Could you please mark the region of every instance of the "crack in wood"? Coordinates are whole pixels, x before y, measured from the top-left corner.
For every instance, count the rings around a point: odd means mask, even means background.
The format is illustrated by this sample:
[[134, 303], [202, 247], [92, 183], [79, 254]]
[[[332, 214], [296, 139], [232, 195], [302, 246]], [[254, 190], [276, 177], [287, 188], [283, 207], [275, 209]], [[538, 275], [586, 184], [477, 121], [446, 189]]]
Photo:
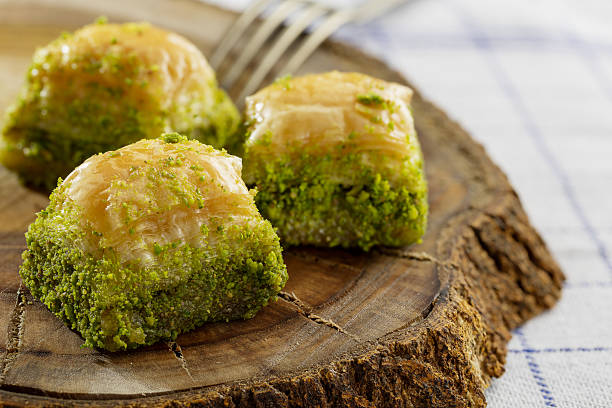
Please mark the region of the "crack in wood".
[[362, 341], [360, 338], [347, 331], [339, 325], [330, 319], [327, 319], [313, 313], [311, 307], [297, 297], [293, 292], [291, 293], [281, 291], [277, 296], [286, 302], [295, 306], [299, 314], [305, 317], [315, 323], [323, 325], [333, 329], [339, 332], [347, 335], [356, 341]]
[[[530, 310], [533, 314], [537, 313], [536, 304], [540, 307], [549, 308], [554, 304], [554, 300], [560, 296], [560, 288], [565, 278], [552, 258], [545, 262], [540, 260], [533, 251], [533, 246], [539, 243], [531, 244], [526, 237], [521, 236], [517, 229], [521, 221], [517, 220], [510, 222], [501, 217], [485, 214], [493, 223], [485, 223], [477, 226], [469, 225], [475, 240], [475, 245], [479, 246], [495, 268], [510, 280], [523, 295], [514, 304], [524, 312]], [[552, 297], [538, 296], [539, 288], [529, 284], [528, 278], [539, 272], [543, 273], [551, 280], [545, 284], [553, 289], [556, 284], [559, 288], [551, 293]], [[475, 263], [476, 259], [468, 255], [468, 259]], [[504, 299], [503, 303], [513, 303], [508, 299]], [[525, 296], [531, 301], [525, 302]], [[515, 327], [518, 323], [508, 326]]]
[[377, 250], [380, 254], [398, 257], [406, 259], [424, 262], [430, 262], [440, 266], [444, 266], [453, 268], [458, 269], [458, 265], [453, 262], [440, 260], [433, 256], [425, 252], [417, 252], [405, 251], [401, 249], [397, 249], [380, 247]]
[[333, 261], [325, 258], [302, 251], [294, 250], [288, 253], [288, 255], [303, 260], [315, 263], [321, 263], [333, 267], [342, 267], [354, 271], [361, 272], [362, 269], [349, 264], [337, 261]]
[[20, 283], [16, 296], [15, 305], [11, 313], [9, 322], [7, 328], [7, 346], [2, 358], [2, 362], [0, 366], [0, 386], [3, 386], [5, 382], [6, 376], [13, 362], [18, 356], [21, 345], [24, 328], [26, 298], [22, 291], [22, 286]]
[[171, 341], [167, 343], [170, 351], [174, 354], [175, 358], [179, 361], [182, 368], [187, 374], [191, 381], [195, 383], [195, 381], [190, 371], [186, 360], [183, 354], [182, 349], [179, 344], [175, 341]]

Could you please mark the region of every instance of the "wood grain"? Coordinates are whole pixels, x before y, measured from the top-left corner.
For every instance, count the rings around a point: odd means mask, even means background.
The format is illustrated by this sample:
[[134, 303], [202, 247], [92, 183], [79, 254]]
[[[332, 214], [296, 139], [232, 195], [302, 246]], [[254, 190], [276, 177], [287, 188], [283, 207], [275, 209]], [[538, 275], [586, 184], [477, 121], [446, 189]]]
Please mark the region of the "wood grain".
[[[52, 315], [22, 287], [17, 271], [24, 242], [23, 233], [36, 212], [45, 207], [47, 199], [18, 185], [16, 178], [0, 167], [0, 402], [11, 405], [28, 405], [235, 406], [485, 406], [484, 390], [492, 378], [503, 373], [509, 330], [553, 305], [560, 296], [563, 275], [537, 233], [533, 230], [511, 185], [482, 149], [460, 127], [417, 93], [413, 104], [416, 124], [425, 153], [431, 212], [427, 235], [422, 244], [399, 250], [378, 250], [370, 252], [298, 248], [285, 252], [290, 279], [280, 300], [261, 311], [251, 320], [208, 325], [179, 337], [175, 343], [159, 344], [133, 352], [111, 353], [81, 348], [82, 340]], [[66, 0], [60, 6], [47, 0], [25, 4], [0, 0], [0, 108], [4, 108], [16, 94], [34, 48], [54, 38], [60, 32], [89, 22], [102, 13], [114, 20], [148, 20], [186, 35], [206, 52], [217, 41], [234, 15], [222, 10], [187, 0], [88, 3]], [[345, 46], [328, 41], [308, 62], [302, 72], [316, 72], [334, 69], [358, 71], [400, 83], [407, 81], [382, 63]]]

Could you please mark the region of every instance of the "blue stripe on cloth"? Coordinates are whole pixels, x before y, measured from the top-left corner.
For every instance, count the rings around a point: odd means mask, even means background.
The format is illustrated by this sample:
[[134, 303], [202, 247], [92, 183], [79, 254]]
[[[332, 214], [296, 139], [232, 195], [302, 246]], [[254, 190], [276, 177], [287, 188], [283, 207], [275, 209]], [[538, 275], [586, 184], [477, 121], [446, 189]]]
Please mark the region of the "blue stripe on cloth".
[[[428, 33], [410, 32], [402, 36], [402, 49], [432, 49], [432, 48], [457, 50], [460, 46], [472, 49], [475, 41], [486, 41], [496, 49], [523, 49], [527, 48], [538, 51], [566, 51], [574, 54], [580, 51], [575, 42], [567, 38], [560, 38], [518, 33], [505, 35], [487, 36], [474, 35], [470, 36], [463, 36], [452, 33]], [[345, 28], [336, 36], [340, 39], [355, 44], [360, 44], [355, 38], [360, 38], [372, 39], [382, 46], [389, 46], [390, 42], [381, 42], [381, 26], [374, 21], [360, 26], [352, 26]], [[608, 55], [612, 55], [612, 44], [600, 42], [582, 42], [584, 46], [588, 45], [589, 49]]]
[[532, 348], [510, 349], [509, 352], [512, 353], [518, 353], [516, 354], [525, 353], [568, 353], [601, 352], [607, 352], [612, 351], [612, 347], [589, 347], [591, 348], [583, 347], [579, 347], [575, 348], [550, 348], [536, 349]]
[[[478, 29], [477, 22], [458, 6], [457, 1], [448, 2], [469, 35], [474, 37], [474, 46], [480, 50], [486, 61], [489, 69], [503, 92], [515, 108], [520, 116], [527, 131], [534, 141], [538, 149], [561, 180], [562, 184], [569, 187], [566, 176], [546, 145], [535, 123], [518, 92], [514, 87], [503, 69], [495, 58], [490, 45], [486, 38]], [[539, 366], [533, 354], [524, 353], [529, 369], [538, 387], [545, 406], [552, 407], [557, 407], [554, 397], [542, 374]], [[575, 206], [574, 210], [582, 211], [570, 187], [564, 190], [570, 201]], [[523, 349], [529, 349], [528, 343], [521, 329], [515, 331]], [[585, 225], [588, 232], [588, 221], [585, 216], [582, 222], [587, 221]]]
[[[532, 353], [523, 353], [532, 376], [539, 388], [540, 393], [544, 401], [544, 404], [549, 407], [557, 407], [552, 393], [544, 378], [540, 367]], [[526, 339], [522, 330], [518, 329], [514, 331], [517, 336], [521, 345], [522, 349], [529, 349]]]
[[577, 54], [581, 56], [587, 67], [591, 72], [594, 78], [599, 84], [607, 99], [612, 103], [612, 83], [602, 68], [601, 63], [595, 50], [592, 44], [585, 41], [574, 33], [565, 31], [565, 36], [569, 44], [573, 47]]
[[575, 289], [598, 288], [612, 288], [612, 281], [594, 281], [590, 282], [579, 282], [575, 283], [567, 282], [564, 283], [564, 289]]
[[456, 11], [456, 15], [460, 19], [469, 35], [473, 36], [474, 45], [481, 50], [491, 72], [504, 94], [509, 99], [523, 123], [525, 129], [534, 142], [536, 147], [557, 177], [566, 196], [575, 213], [591, 239], [609, 272], [612, 273], [612, 262], [607, 252], [606, 247], [588, 218], [576, 196], [568, 176], [547, 145], [534, 119], [524, 103], [523, 99], [509, 77], [493, 54], [491, 45], [486, 36], [478, 30], [477, 22], [468, 16], [464, 9], [459, 9], [457, 1], [449, 1], [448, 4], [452, 4], [452, 9]]

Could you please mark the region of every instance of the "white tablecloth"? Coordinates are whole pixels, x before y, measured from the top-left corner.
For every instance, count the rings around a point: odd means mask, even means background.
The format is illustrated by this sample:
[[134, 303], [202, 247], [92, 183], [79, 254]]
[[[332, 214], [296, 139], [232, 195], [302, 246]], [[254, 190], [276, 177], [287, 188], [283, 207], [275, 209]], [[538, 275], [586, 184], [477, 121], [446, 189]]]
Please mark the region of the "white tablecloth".
[[[426, 95], [470, 131], [508, 175], [519, 194], [532, 222], [542, 234], [567, 276], [562, 300], [554, 309], [532, 320], [516, 331], [510, 343], [506, 375], [493, 381], [486, 394], [490, 407], [612, 407], [612, 0], [571, 1], [567, 0], [420, 0], [367, 24], [345, 26], [335, 36], [382, 58], [409, 78]], [[247, 0], [218, 1], [221, 5], [242, 8]]]

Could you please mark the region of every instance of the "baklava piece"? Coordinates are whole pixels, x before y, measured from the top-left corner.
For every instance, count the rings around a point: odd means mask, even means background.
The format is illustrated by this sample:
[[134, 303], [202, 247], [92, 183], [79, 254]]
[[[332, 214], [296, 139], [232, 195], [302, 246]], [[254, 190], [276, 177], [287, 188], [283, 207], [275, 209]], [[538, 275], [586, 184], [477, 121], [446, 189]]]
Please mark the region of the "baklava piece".
[[288, 245], [300, 245], [359, 247], [368, 251], [373, 245], [400, 246], [418, 242], [425, 232], [427, 216], [427, 188], [423, 168], [423, 158], [415, 130], [410, 105], [412, 91], [407, 87], [356, 73], [331, 72], [294, 78], [283, 78], [246, 99], [246, 123], [248, 128], [244, 160], [244, 177], [247, 185], [257, 188], [256, 202], [262, 214], [277, 228], [282, 241]]
[[120, 149], [91, 157], [72, 172], [51, 194], [49, 206], [41, 212], [26, 234], [27, 244], [20, 273], [31, 293], [86, 339], [85, 345], [114, 351], [169, 340], [206, 322], [252, 318], [258, 310], [276, 297], [288, 278], [277, 235], [269, 222], [260, 216], [253, 199], [253, 191], [249, 191], [242, 180], [240, 159], [174, 133], [165, 135], [159, 139], [143, 140]]

